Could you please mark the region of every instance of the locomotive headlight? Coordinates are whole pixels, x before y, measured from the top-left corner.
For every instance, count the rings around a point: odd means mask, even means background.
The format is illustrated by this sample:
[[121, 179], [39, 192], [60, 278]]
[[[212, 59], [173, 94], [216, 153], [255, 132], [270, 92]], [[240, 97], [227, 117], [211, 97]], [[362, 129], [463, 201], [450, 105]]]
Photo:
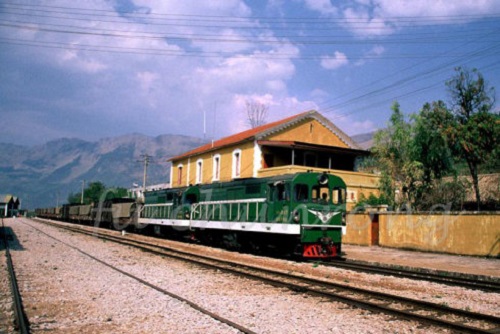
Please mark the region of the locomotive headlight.
[[300, 214], [298, 210], [295, 210], [293, 216], [293, 218], [294, 222], [299, 223], [300, 221]]
[[318, 176], [318, 180], [319, 184], [323, 185], [327, 185], [329, 180], [328, 175], [325, 173], [322, 174]]
[[342, 226], [346, 226], [346, 213], [344, 212], [342, 212]]
[[185, 212], [185, 219], [189, 219], [190, 217], [190, 216], [189, 212]]

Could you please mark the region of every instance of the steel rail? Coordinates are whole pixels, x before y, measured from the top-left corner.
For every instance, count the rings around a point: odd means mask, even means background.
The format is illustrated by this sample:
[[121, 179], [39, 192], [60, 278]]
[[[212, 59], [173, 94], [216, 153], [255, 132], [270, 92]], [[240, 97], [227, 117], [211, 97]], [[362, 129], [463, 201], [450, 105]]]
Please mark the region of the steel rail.
[[470, 289], [477, 289], [483, 291], [500, 292], [500, 281], [491, 280], [484, 277], [470, 278], [457, 275], [453, 276], [454, 273], [445, 273], [447, 272], [436, 273], [425, 271], [419, 271], [406, 268], [401, 268], [364, 263], [353, 260], [347, 260], [343, 262], [336, 261], [325, 263], [321, 263], [322, 265], [336, 267], [343, 269], [352, 270], [360, 272], [370, 273], [383, 275], [387, 275], [405, 278], [424, 280], [441, 284], [463, 287]]
[[[61, 243], [70, 248], [92, 259], [97, 262], [126, 276], [133, 279], [142, 284], [161, 293], [185, 303], [197, 311], [231, 327], [236, 329], [241, 332], [247, 334], [256, 334], [256, 332], [208, 310], [197, 304], [181, 296], [166, 290], [119, 268], [84, 251], [41, 230], [29, 224], [25, 224], [50, 238]], [[75, 229], [70, 230], [74, 232], [82, 232]], [[96, 235], [92, 233], [92, 235]]]
[[[126, 245], [135, 247], [147, 252], [191, 262], [202, 266], [225, 271], [268, 283], [275, 286], [285, 287], [291, 290], [328, 298], [375, 312], [381, 312], [409, 320], [415, 320], [428, 325], [434, 325], [465, 333], [489, 333], [500, 328], [500, 318], [495, 316], [467, 311], [429, 302], [389, 294], [306, 277], [224, 260], [177, 250], [169, 247], [147, 243], [130, 239], [123, 236], [116, 236], [101, 233], [95, 229], [91, 231], [81, 229], [80, 226], [63, 226], [59, 224], [54, 226]], [[489, 324], [491, 328], [486, 329], [482, 327], [467, 325], [466, 322], [480, 321]], [[450, 321], [440, 318], [440, 316], [451, 316], [459, 319], [455, 321]], [[429, 315], [418, 314], [419, 310], [433, 314]]]
[[15, 320], [15, 329], [19, 331], [22, 334], [26, 334], [30, 333], [30, 326], [29, 321], [24, 310], [22, 299], [17, 281], [13, 263], [12, 258], [10, 252], [6, 229], [5, 227], [3, 217], [2, 219], [2, 230], [3, 240], [5, 247], [5, 251], [7, 261], [7, 265], [9, 274], [10, 287], [13, 300], [13, 305]]

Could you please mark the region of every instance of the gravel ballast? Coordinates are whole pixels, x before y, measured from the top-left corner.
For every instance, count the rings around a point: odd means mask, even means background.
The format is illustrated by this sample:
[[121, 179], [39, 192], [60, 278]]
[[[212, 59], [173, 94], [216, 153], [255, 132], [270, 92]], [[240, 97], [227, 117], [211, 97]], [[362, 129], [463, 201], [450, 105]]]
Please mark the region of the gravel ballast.
[[[344, 304], [332, 302], [260, 283], [221, 272], [206, 269], [167, 258], [153, 255], [92, 237], [66, 232], [27, 219], [5, 220], [16, 235], [19, 245], [12, 252], [23, 300], [33, 333], [49, 331], [55, 333], [235, 333], [239, 332], [195, 310], [188, 305], [154, 290], [101, 264], [66, 245], [45, 235], [29, 226], [33, 226], [56, 238], [164, 289], [181, 296], [223, 317], [260, 333], [427, 333], [431, 331], [446, 331], [350, 307]], [[498, 315], [499, 294], [476, 291], [424, 282], [358, 273], [346, 270], [240, 254], [193, 245], [180, 246], [221, 257], [226, 256], [250, 263], [268, 265], [286, 270], [363, 287], [369, 286], [378, 290], [445, 304], [449, 306]], [[177, 244], [170, 241], [161, 240], [157, 243]]]

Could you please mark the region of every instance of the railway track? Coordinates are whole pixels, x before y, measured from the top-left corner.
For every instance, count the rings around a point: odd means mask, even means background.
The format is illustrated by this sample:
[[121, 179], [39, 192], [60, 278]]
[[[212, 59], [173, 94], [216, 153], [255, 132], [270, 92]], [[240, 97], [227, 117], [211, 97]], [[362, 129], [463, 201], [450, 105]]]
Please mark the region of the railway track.
[[306, 293], [375, 312], [380, 312], [408, 320], [417, 321], [427, 325], [445, 328], [458, 332], [469, 333], [491, 333], [500, 331], [500, 318], [495, 316], [477, 313], [428, 302], [403, 297], [316, 279], [303, 277], [297, 275], [204, 256], [196, 255], [166, 247], [134, 240], [127, 237], [113, 235], [94, 229], [90, 231], [79, 227], [55, 225], [56, 226], [75, 232], [87, 234], [107, 240], [138, 248], [144, 251], [193, 263], [209, 268], [223, 271], [249, 278], [302, 293]]
[[323, 263], [323, 265], [362, 272], [406, 278], [430, 281], [436, 283], [454, 286], [464, 287], [470, 289], [475, 289], [483, 291], [496, 292], [500, 292], [500, 281], [496, 281], [481, 277], [470, 278], [445, 272], [439, 273], [435, 273], [427, 271], [418, 271], [404, 268], [388, 267], [347, 260], [348, 261], [335, 261], [327, 263]]
[[30, 325], [27, 317], [24, 311], [21, 295], [19, 289], [12, 259], [10, 252], [9, 245], [9, 239], [12, 235], [8, 235], [7, 229], [5, 228], [3, 218], [2, 221], [2, 226], [1, 241], [5, 247], [5, 251], [9, 276], [10, 285], [12, 297], [15, 321], [14, 325], [16, 330], [17, 330], [22, 334], [28, 334], [30, 331]]
[[[210, 311], [191, 301], [176, 294], [166, 290], [139, 277], [121, 269], [86, 252], [39, 229], [33, 226], [29, 226], [32, 228], [52, 239], [63, 244], [68, 247], [73, 249], [97, 262], [122, 274], [137, 281], [138, 282], [165, 295], [185, 303], [195, 310], [206, 315], [239, 331], [246, 334], [256, 334], [254, 331]], [[83, 233], [79, 229], [71, 228], [64, 228], [67, 230], [74, 232]], [[111, 241], [117, 241], [99, 235], [99, 238]], [[133, 246], [132, 244], [128, 243], [120, 243], [126, 245]], [[95, 232], [90, 234], [91, 235], [96, 236]], [[88, 234], [90, 233], [84, 233], [82, 234]]]

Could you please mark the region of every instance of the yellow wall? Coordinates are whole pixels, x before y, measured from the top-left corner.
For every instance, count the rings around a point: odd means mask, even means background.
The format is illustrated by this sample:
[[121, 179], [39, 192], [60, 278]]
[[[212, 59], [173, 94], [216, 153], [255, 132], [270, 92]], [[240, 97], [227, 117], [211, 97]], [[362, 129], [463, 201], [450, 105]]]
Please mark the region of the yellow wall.
[[491, 256], [496, 257], [500, 256], [500, 216], [496, 214], [479, 214], [431, 215], [417, 214], [413, 215], [393, 214], [380, 214], [380, 227], [379, 242], [381, 246], [413, 249], [425, 251], [478, 256]]
[[[408, 249], [431, 252], [476, 256], [500, 257], [500, 215], [495, 214], [410, 214], [379, 213], [379, 233], [378, 238], [380, 246], [393, 248]], [[372, 219], [369, 213], [347, 214], [347, 232], [343, 239], [343, 243], [368, 246], [372, 245]]]
[[[219, 181], [228, 181], [232, 180], [232, 159], [234, 150], [239, 149], [241, 150], [241, 161], [240, 178], [253, 177], [253, 166], [254, 142], [248, 142], [237, 145], [220, 149], [216, 151], [210, 152], [173, 162], [173, 170], [171, 183], [173, 187], [184, 186], [188, 184], [196, 184], [196, 177], [197, 161], [202, 158], [203, 162], [202, 183], [211, 183], [213, 178], [213, 158], [216, 154], [220, 154], [220, 170]], [[183, 165], [182, 180], [181, 185], [177, 184], [178, 178], [178, 167], [181, 163]]]
[[372, 241], [371, 218], [369, 214], [348, 214], [346, 217], [346, 235], [343, 236], [342, 242], [348, 244], [367, 246], [371, 245]]
[[343, 142], [333, 133], [319, 122], [316, 120], [312, 120], [307, 122], [295, 125], [277, 134], [269, 136], [266, 140], [289, 141], [296, 141], [320, 145], [334, 146], [338, 147], [347, 148], [348, 146]]

